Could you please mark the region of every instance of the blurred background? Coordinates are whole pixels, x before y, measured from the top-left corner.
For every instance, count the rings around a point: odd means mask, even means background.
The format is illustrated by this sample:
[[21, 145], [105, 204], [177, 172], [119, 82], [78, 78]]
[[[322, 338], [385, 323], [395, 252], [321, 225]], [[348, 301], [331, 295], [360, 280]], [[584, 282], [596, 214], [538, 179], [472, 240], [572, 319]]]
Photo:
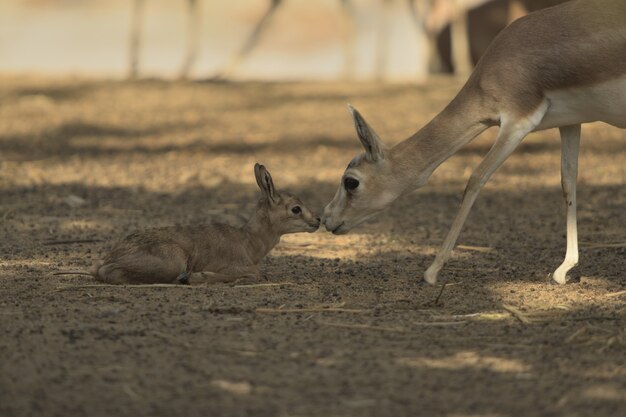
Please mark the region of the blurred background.
[[226, 78], [236, 80], [330, 80], [345, 78], [360, 80], [423, 81], [430, 72], [469, 72], [468, 65], [477, 60], [495, 35], [511, 21], [530, 11], [562, 2], [557, 0], [231, 0], [1, 0], [0, 5], [0, 71], [6, 73], [26, 72], [62, 75], [93, 75], [109, 77], [210, 78]]
[[[416, 416], [479, 417], [548, 415], [624, 417], [625, 356], [626, 154], [624, 131], [598, 122], [583, 126], [579, 177], [578, 212], [581, 253], [580, 284], [554, 286], [548, 274], [563, 260], [566, 229], [560, 175], [560, 143], [557, 129], [530, 134], [483, 189], [441, 278], [446, 287], [416, 285], [436, 253], [454, 217], [470, 174], [490, 149], [498, 129], [490, 129], [442, 163], [422, 189], [399, 198], [390, 208], [345, 236], [322, 231], [285, 236], [260, 266], [267, 281], [257, 286], [219, 286], [189, 289], [94, 287], [91, 277], [55, 276], [51, 271], [88, 268], [128, 232], [149, 227], [217, 221], [238, 225], [251, 215], [260, 195], [252, 170], [256, 161], [267, 165], [278, 188], [291, 190], [318, 214], [333, 197], [347, 163], [362, 150], [345, 103], [353, 104], [389, 146], [414, 134], [450, 102], [491, 40], [512, 20], [557, 0], [0, 0], [0, 336], [0, 416], [243, 416]], [[518, 322], [503, 305], [514, 306], [529, 322]]]

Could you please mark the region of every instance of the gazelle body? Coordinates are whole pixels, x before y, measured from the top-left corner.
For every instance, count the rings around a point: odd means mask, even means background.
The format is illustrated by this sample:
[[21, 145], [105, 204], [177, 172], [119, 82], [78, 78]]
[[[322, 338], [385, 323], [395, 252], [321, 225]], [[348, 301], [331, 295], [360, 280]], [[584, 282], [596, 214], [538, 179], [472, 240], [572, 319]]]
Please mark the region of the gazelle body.
[[562, 147], [562, 185], [567, 208], [567, 248], [565, 260], [552, 276], [557, 283], [566, 283], [566, 273], [579, 262], [576, 229], [576, 183], [580, 125], [587, 122], [602, 121], [622, 128], [626, 128], [626, 3], [622, 0], [575, 0], [558, 6], [533, 13], [514, 22], [497, 37], [479, 62], [463, 88], [444, 110], [413, 136], [391, 148], [386, 147], [357, 111], [352, 109], [358, 136], [365, 148], [365, 153], [353, 159], [343, 175], [342, 182], [334, 198], [327, 206], [324, 213], [326, 228], [334, 233], [344, 233], [386, 207], [399, 196], [424, 185], [434, 170], [458, 150], [488, 128], [497, 125], [500, 129], [495, 143], [469, 179], [458, 214], [435, 260], [425, 273], [425, 281], [436, 283], [438, 273], [449, 257], [471, 208], [479, 192], [491, 176], [530, 132], [555, 127], [560, 128]]
[[[246, 224], [240, 228], [218, 223], [197, 226], [156, 228], [140, 231], [129, 235], [115, 245], [109, 254], [88, 273], [100, 281], [113, 284], [134, 283], [192, 283], [232, 282], [241, 279], [256, 279], [259, 275], [258, 264], [279, 241], [283, 234], [302, 232], [313, 232], [318, 229], [320, 221], [297, 197], [285, 192], [279, 192], [275, 189], [270, 174], [263, 166], [255, 164], [256, 181], [265, 195], [259, 200], [254, 214]], [[61, 271], [56, 274], [72, 273], [84, 275], [84, 271]]]

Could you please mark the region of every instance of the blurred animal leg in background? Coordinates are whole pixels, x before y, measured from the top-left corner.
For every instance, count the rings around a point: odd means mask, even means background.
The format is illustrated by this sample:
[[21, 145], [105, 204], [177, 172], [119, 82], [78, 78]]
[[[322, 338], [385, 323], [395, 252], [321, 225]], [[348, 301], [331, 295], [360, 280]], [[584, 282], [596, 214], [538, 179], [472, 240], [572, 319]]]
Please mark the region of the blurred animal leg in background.
[[248, 37], [242, 48], [233, 57], [220, 73], [215, 77], [225, 79], [231, 77], [241, 63], [254, 49], [258, 44], [262, 36], [267, 30], [270, 27], [277, 10], [283, 4], [283, 0], [271, 0], [270, 7], [257, 23], [255, 27]]
[[187, 28], [186, 51], [184, 57], [183, 62], [179, 76], [180, 79], [188, 79], [198, 55], [198, 49], [200, 30], [201, 9], [199, 4], [199, 0], [187, 0], [188, 9], [187, 10]]
[[131, 16], [131, 24], [129, 42], [129, 67], [128, 78], [135, 79], [139, 77], [139, 60], [141, 45], [141, 34], [142, 30], [143, 16], [145, 9], [145, 0], [133, 0]]
[[342, 12], [344, 29], [342, 37], [344, 53], [344, 66], [342, 72], [342, 77], [347, 80], [349, 80], [353, 78], [355, 74], [356, 56], [356, 30], [357, 30], [355, 9], [352, 0], [340, 0], [340, 4]]

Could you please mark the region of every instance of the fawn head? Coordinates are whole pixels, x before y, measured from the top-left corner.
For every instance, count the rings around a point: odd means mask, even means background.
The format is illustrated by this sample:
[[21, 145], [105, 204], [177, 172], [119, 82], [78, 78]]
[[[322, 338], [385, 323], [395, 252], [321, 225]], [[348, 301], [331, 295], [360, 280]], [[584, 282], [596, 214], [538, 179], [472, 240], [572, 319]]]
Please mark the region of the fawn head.
[[326, 229], [334, 234], [345, 234], [358, 225], [384, 209], [401, 194], [405, 187], [394, 174], [394, 165], [388, 148], [355, 108], [348, 106], [355, 124], [357, 135], [364, 148], [365, 152], [353, 158], [344, 172], [338, 189], [333, 199], [325, 208], [323, 217]]
[[285, 191], [279, 191], [275, 189], [272, 178], [268, 170], [264, 166], [257, 163], [254, 170], [257, 183], [264, 195], [268, 219], [273, 228], [282, 235], [283, 234], [302, 232], [315, 232], [319, 227], [321, 219], [316, 215], [303, 204], [299, 198]]

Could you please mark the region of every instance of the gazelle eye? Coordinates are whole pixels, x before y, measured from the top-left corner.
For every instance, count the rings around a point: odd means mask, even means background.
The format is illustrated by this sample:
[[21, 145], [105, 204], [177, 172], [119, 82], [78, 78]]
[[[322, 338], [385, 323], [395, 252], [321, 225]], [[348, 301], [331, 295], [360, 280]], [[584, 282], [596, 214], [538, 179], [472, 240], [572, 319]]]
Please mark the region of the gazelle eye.
[[346, 189], [346, 190], [351, 191], [355, 190], [359, 185], [359, 181], [354, 178], [350, 177], [346, 177], [344, 180], [344, 185]]
[[293, 214], [300, 214], [301, 212], [301, 208], [298, 206], [294, 206], [291, 210]]

